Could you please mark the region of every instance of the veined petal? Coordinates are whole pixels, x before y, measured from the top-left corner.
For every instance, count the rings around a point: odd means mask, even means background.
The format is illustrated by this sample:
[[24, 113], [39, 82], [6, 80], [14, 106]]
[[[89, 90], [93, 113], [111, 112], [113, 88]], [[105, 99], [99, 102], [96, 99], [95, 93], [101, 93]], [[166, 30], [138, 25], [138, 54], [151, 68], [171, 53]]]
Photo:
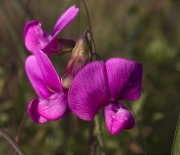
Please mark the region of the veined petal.
[[113, 103], [111, 102], [107, 107], [106, 105], [104, 111], [106, 122], [106, 124], [111, 134], [116, 134], [120, 132], [121, 130], [126, 129], [130, 129], [134, 127], [135, 123], [134, 119], [132, 115], [129, 110], [126, 109], [122, 104], [117, 102], [118, 103]]
[[41, 72], [45, 82], [51, 92], [62, 92], [62, 88], [61, 86], [59, 77], [53, 66], [51, 62], [45, 53], [44, 53], [40, 50], [35, 50], [34, 53]]
[[48, 120], [43, 117], [37, 112], [37, 108], [39, 101], [39, 99], [35, 99], [33, 100], [32, 100], [28, 106], [28, 113], [32, 120], [36, 123], [42, 124], [43, 123], [47, 122]]
[[60, 17], [56, 23], [54, 27], [53, 34], [53, 38], [57, 36], [60, 31], [72, 22], [73, 22], [73, 21], [78, 14], [79, 10], [79, 9], [74, 6], [76, 5], [72, 6], [65, 11]]
[[43, 76], [38, 65], [36, 57], [33, 55], [29, 56], [26, 60], [25, 65], [25, 69], [28, 77], [34, 89], [40, 98], [49, 98], [47, 97], [51, 96], [52, 92], [51, 93], [49, 89], [48, 89]]
[[92, 120], [99, 110], [104, 106], [108, 104], [108, 101], [110, 97], [109, 89], [106, 72], [104, 63], [100, 61], [95, 61], [87, 65], [81, 70], [78, 73], [73, 80], [70, 86], [68, 94], [68, 103], [71, 110], [79, 117], [84, 120]]
[[113, 59], [109, 59], [106, 63], [106, 67], [108, 78], [109, 84], [112, 100], [137, 100], [140, 96], [141, 92], [142, 78], [142, 73], [143, 71], [141, 63], [136, 62], [131, 60], [128, 60], [120, 58], [111, 58]]
[[34, 53], [34, 50], [39, 49], [43, 49], [49, 42], [52, 38], [52, 36], [42, 30], [41, 25], [41, 23], [40, 22], [36, 20], [31, 20], [33, 21], [30, 21], [26, 24], [24, 29], [25, 41], [25, 45], [26, 47], [30, 52]]
[[55, 93], [47, 99], [39, 99], [38, 105], [37, 108], [38, 113], [45, 118], [49, 120], [56, 120], [65, 116], [66, 114], [67, 116], [67, 109], [69, 108], [67, 102], [67, 97], [62, 93]]

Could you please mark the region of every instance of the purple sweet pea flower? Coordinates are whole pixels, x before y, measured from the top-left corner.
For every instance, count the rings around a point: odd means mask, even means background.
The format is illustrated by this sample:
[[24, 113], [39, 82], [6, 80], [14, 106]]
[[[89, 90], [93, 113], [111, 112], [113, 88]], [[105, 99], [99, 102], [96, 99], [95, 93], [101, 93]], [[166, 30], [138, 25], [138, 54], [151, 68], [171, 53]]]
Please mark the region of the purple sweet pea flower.
[[33, 55], [29, 56], [26, 60], [25, 65], [25, 69], [28, 77], [32, 85], [39, 97], [39, 98], [35, 99], [31, 101], [28, 107], [28, 113], [32, 120], [37, 123], [44, 123], [51, 120], [56, 120], [65, 116], [70, 112], [70, 110], [67, 103], [67, 97], [63, 92], [59, 77], [48, 57], [40, 50], [35, 50]]
[[75, 18], [78, 15], [79, 9], [75, 7], [75, 5], [67, 9], [60, 17], [56, 23], [54, 27], [52, 35], [49, 34], [45, 32], [41, 29], [41, 24], [40, 22], [36, 20], [32, 20], [27, 23], [24, 28], [25, 44], [26, 48], [31, 52], [34, 53], [34, 49], [35, 50], [41, 49], [44, 52], [49, 55], [55, 54], [64, 50], [64, 46], [66, 46], [68, 45], [73, 48], [74, 44], [74, 41], [65, 39], [57, 39], [56, 37], [60, 32], [63, 29], [71, 23]]
[[135, 124], [134, 118], [131, 113], [119, 100], [127, 100], [134, 101], [139, 99], [141, 91], [142, 77], [142, 66], [140, 63], [133, 61], [120, 58], [112, 58], [105, 62], [100, 61], [96, 61], [92, 62], [87, 65], [77, 74], [73, 80], [69, 89], [68, 96], [68, 103], [71, 110], [81, 119], [89, 121], [93, 119], [100, 109], [104, 107], [104, 112], [107, 126], [111, 134], [116, 134], [123, 129], [131, 129]]

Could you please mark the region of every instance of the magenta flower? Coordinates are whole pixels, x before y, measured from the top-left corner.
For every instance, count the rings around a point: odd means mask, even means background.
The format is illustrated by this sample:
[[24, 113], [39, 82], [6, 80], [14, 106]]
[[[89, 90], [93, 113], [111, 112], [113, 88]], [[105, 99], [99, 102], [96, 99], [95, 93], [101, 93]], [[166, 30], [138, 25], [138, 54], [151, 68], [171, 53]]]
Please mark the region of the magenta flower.
[[67, 103], [67, 97], [63, 92], [59, 77], [48, 57], [40, 50], [35, 50], [33, 55], [29, 56], [26, 60], [25, 65], [25, 69], [28, 77], [32, 85], [39, 97], [39, 98], [35, 99], [31, 101], [28, 107], [28, 113], [32, 120], [37, 123], [45, 123], [46, 121], [53, 120], [51, 121], [56, 120], [65, 116], [70, 112], [70, 110]]
[[77, 74], [73, 80], [69, 89], [68, 96], [68, 103], [71, 110], [81, 119], [89, 121], [93, 119], [100, 109], [104, 107], [104, 113], [106, 121], [106, 124], [111, 134], [116, 134], [123, 129], [130, 129], [134, 126], [135, 122], [133, 117], [131, 113], [119, 100], [128, 100], [133, 101], [137, 100], [140, 96], [141, 91], [142, 75], [142, 66], [140, 63], [133, 61], [120, 58], [112, 58], [105, 63], [100, 61], [96, 61], [88, 64]]
[[40, 22], [36, 20], [32, 20], [27, 23], [24, 28], [25, 41], [25, 45], [28, 50], [33, 53], [34, 53], [34, 50], [40, 49], [44, 52], [49, 55], [56, 54], [54, 53], [60, 52], [64, 50], [64, 46], [74, 46], [74, 42], [72, 40], [62, 39], [57, 39], [56, 37], [60, 32], [60, 31], [72, 22], [78, 14], [79, 10], [79, 9], [75, 7], [75, 5], [67, 9], [60, 17], [57, 21], [54, 27], [52, 35], [49, 34], [45, 32], [41, 29], [41, 24]]

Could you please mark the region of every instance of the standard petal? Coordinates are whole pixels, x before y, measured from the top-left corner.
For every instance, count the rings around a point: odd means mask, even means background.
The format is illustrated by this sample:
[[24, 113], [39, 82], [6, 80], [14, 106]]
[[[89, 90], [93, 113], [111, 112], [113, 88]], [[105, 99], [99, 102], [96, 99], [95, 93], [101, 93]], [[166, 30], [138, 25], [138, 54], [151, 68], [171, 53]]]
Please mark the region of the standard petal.
[[135, 123], [134, 119], [132, 115], [122, 104], [117, 102], [116, 103], [112, 103], [112, 101], [107, 107], [106, 105], [104, 111], [106, 122], [106, 124], [111, 134], [116, 134], [120, 132], [121, 130], [126, 129], [130, 129], [134, 127]]
[[62, 92], [62, 88], [61, 86], [59, 77], [53, 66], [51, 62], [45, 53], [44, 53], [40, 50], [35, 50], [35, 52], [34, 53], [41, 72], [45, 82], [51, 92]]
[[78, 73], [73, 80], [71, 85], [70, 86], [68, 94], [68, 103], [71, 110], [79, 117], [84, 120], [92, 120], [98, 111], [104, 106], [108, 104], [108, 99], [109, 101], [110, 96], [107, 78], [105, 67], [104, 63], [100, 61], [95, 61], [87, 65], [81, 70]]
[[112, 100], [137, 100], [140, 96], [141, 92], [142, 78], [142, 73], [143, 71], [141, 63], [136, 62], [131, 60], [128, 60], [120, 58], [111, 58], [113, 59], [109, 59], [106, 63], [106, 67], [108, 78], [109, 84]]
[[51, 93], [49, 89], [48, 89], [46, 84], [39, 67], [37, 61], [36, 57], [34, 55], [30, 56], [26, 59], [25, 65], [25, 69], [28, 77], [33, 87], [40, 98], [47, 98], [52, 95], [52, 91]]
[[56, 120], [65, 116], [66, 114], [67, 116], [68, 108], [69, 108], [67, 102], [67, 97], [62, 93], [55, 93], [47, 99], [39, 99], [39, 102], [37, 108], [38, 113], [45, 118], [49, 120]]
[[76, 5], [72, 6], [65, 11], [60, 17], [56, 23], [54, 27], [53, 34], [53, 38], [56, 37], [59, 32], [68, 25], [72, 22], [73, 22], [73, 21], [78, 14], [79, 10], [79, 9], [74, 6]]
[[52, 36], [42, 30], [40, 22], [36, 20], [32, 20], [34, 21], [29, 21], [26, 25], [24, 29], [25, 41], [25, 45], [28, 50], [33, 53], [35, 51], [33, 50], [39, 49], [43, 49], [49, 42], [52, 38]]
[[37, 108], [39, 101], [39, 99], [36, 99], [32, 100], [28, 106], [28, 113], [32, 120], [37, 123], [41, 124], [47, 122], [48, 120], [43, 117], [37, 112]]
[[24, 35], [25, 37], [27, 33], [29, 29], [29, 28], [35, 25], [41, 25], [39, 21], [35, 20], [31, 20], [27, 22], [24, 28]]

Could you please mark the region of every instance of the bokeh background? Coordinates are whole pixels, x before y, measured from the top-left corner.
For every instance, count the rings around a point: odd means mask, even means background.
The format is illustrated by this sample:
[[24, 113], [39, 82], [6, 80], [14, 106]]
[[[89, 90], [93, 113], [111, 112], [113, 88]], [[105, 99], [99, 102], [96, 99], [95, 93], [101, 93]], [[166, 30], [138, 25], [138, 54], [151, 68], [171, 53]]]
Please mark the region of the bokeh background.
[[[143, 155], [146, 149], [147, 155], [169, 155], [171, 151], [176, 125], [180, 111], [180, 25], [180, 0], [118, 0], [86, 0], [93, 34], [98, 54], [105, 60], [114, 57], [122, 57], [141, 62], [144, 68], [143, 79], [143, 86], [141, 98], [137, 101], [130, 104], [142, 128], [142, 132], [137, 124], [132, 130], [126, 131], [125, 130], [114, 136], [109, 134], [105, 125], [103, 115], [101, 119], [105, 139], [106, 153], [109, 155]], [[89, 29], [88, 22], [88, 18], [82, 0], [0, 0], [0, 127], [10, 134], [13, 138], [17, 140], [20, 147], [29, 155], [46, 155], [75, 154], [79, 155], [90, 154], [102, 154], [97, 142], [96, 133], [93, 129], [94, 122], [87, 122], [81, 120], [71, 113], [68, 117], [54, 122], [50, 122], [40, 125], [34, 123], [26, 113], [28, 104], [33, 99], [37, 97], [27, 78], [24, 68], [24, 64], [25, 60], [31, 53], [27, 51], [24, 45], [24, 38], [23, 29], [26, 22], [32, 19], [39, 20], [42, 24], [43, 29], [48, 33], [52, 32], [54, 24], [61, 14], [70, 6], [76, 4], [80, 9], [79, 15], [74, 22], [60, 33], [57, 37], [68, 38], [76, 40], [82, 34], [84, 30]], [[51, 59], [60, 76], [70, 56], [70, 53], [62, 56], [53, 56]], [[13, 154], [12, 147], [0, 134], [0, 155], [6, 155]], [[145, 147], [144, 138], [146, 143], [147, 148]]]

